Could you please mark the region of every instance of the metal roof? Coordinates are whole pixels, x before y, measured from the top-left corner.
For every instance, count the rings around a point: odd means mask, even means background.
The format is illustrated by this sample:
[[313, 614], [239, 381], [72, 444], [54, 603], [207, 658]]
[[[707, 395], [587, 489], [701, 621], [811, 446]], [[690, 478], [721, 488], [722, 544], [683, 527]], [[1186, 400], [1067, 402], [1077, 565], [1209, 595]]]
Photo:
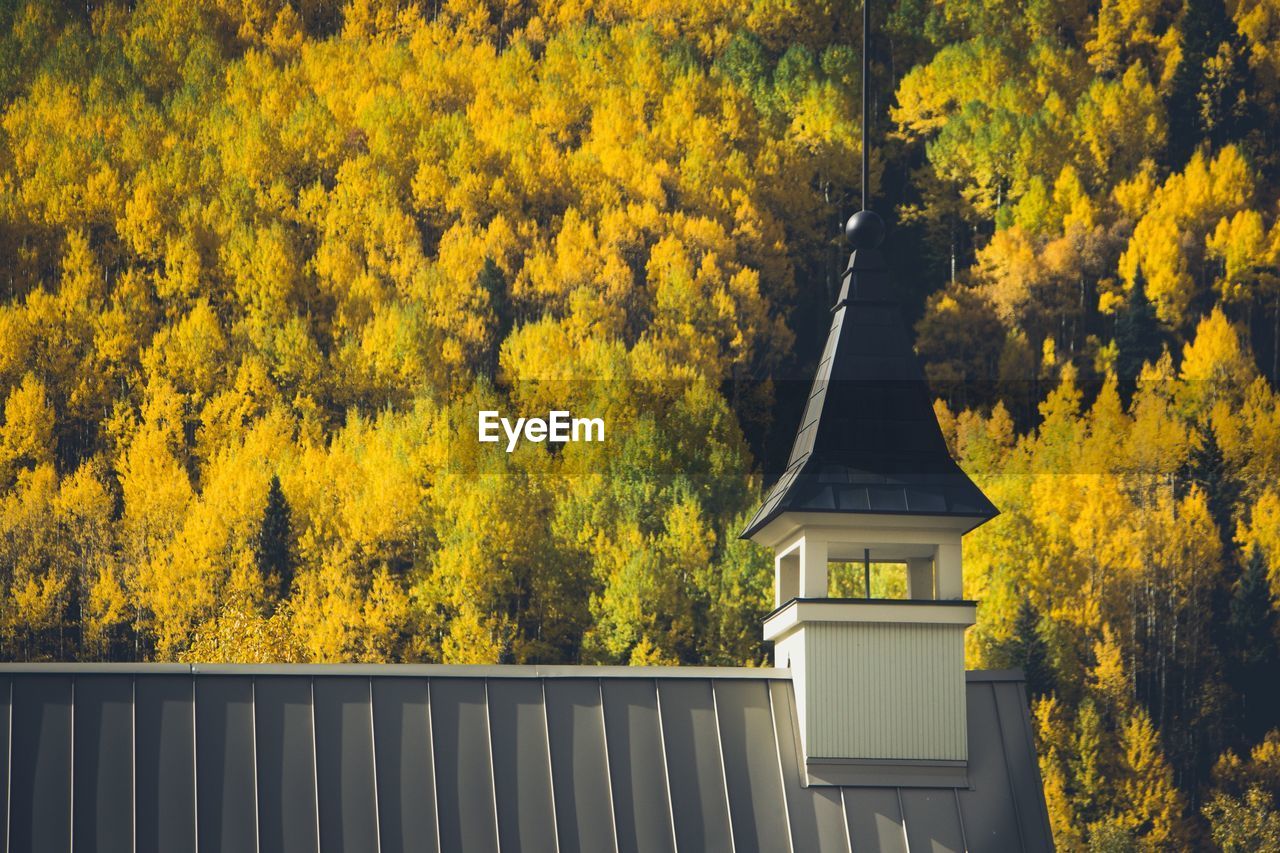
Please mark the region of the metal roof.
[[785, 511], [895, 514], [972, 517], [976, 526], [999, 512], [952, 459], [934, 414], [931, 395], [919, 360], [910, 343], [883, 259], [877, 248], [854, 251], [842, 281], [842, 289], [787, 466], [742, 534], [747, 539]]
[[5, 851], [278, 851], [282, 853], [442, 851], [709, 851], [899, 851], [1038, 851], [1052, 848], [1021, 681], [1007, 673], [969, 673], [970, 789], [801, 787], [792, 685], [787, 670], [518, 667], [0, 665], [0, 759]]

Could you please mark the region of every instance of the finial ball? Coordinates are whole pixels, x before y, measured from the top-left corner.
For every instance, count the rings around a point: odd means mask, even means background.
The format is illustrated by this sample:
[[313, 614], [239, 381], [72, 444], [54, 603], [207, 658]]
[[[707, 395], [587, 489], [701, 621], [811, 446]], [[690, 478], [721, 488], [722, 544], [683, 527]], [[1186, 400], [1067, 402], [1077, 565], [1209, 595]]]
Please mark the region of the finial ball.
[[881, 217], [872, 211], [863, 209], [849, 218], [845, 226], [845, 235], [852, 245], [853, 250], [878, 248], [883, 241], [885, 234], [885, 224]]

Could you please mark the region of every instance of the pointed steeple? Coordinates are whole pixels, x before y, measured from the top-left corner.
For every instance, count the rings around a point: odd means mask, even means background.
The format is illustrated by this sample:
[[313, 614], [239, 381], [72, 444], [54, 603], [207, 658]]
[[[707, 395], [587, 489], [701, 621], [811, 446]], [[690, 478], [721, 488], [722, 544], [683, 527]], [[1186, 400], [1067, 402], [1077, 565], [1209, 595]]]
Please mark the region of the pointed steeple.
[[913, 352], [880, 248], [885, 226], [875, 213], [864, 210], [850, 218], [846, 231], [854, 247], [833, 312], [827, 339], [787, 466], [742, 535], [749, 539], [784, 512], [870, 513], [961, 517], [971, 519], [970, 530], [999, 512], [952, 459], [934, 413], [931, 397], [918, 356]]
[[[880, 247], [886, 229], [880, 217], [867, 209], [867, 144], [866, 121], [868, 5], [863, 1], [863, 209], [845, 224], [853, 249], [788, 466], [742, 535], [775, 551], [774, 610], [764, 620], [763, 637], [774, 644], [775, 662], [792, 670], [807, 785], [893, 784], [898, 786], [967, 787], [969, 750], [963, 634], [976, 621], [976, 602], [963, 599], [962, 536], [998, 511], [952, 459], [934, 413], [920, 361], [912, 349]], [[864, 594], [861, 599], [831, 598], [829, 565], [861, 562]], [[905, 566], [905, 598], [875, 598], [871, 579], [871, 563]]]

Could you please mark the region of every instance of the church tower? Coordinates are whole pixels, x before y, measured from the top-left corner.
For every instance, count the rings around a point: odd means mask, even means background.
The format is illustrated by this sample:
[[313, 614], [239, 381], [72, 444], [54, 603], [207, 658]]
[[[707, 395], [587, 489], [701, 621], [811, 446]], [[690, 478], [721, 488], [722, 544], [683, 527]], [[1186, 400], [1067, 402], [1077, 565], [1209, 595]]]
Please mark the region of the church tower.
[[[774, 643], [776, 665], [792, 669], [807, 784], [963, 786], [968, 759], [964, 633], [975, 621], [976, 603], [963, 598], [961, 537], [999, 512], [951, 458], [933, 410], [920, 362], [912, 349], [880, 248], [885, 228], [877, 214], [864, 210], [851, 218], [846, 231], [854, 248], [831, 317], [831, 324], [786, 469], [742, 534], [775, 552], [775, 609], [764, 621], [764, 638]], [[905, 597], [873, 597], [871, 565], [884, 572], [894, 566], [905, 576]], [[862, 597], [837, 599], [828, 593], [831, 564], [860, 576]]]

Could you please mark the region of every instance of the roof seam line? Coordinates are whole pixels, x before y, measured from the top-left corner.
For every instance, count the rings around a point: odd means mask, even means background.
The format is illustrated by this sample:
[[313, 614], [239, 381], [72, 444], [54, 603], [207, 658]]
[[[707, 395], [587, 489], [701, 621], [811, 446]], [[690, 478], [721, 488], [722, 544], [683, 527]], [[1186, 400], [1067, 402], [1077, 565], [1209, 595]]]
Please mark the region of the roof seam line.
[[560, 849], [560, 837], [557, 812], [557, 800], [555, 788], [555, 778], [551, 753], [551, 742], [546, 684], [545, 679], [540, 682], [542, 701], [542, 708], [544, 720], [544, 728], [547, 758], [548, 784], [551, 797], [551, 817], [555, 848], [558, 853]]
[[783, 813], [786, 821], [788, 848], [792, 853], [796, 853], [791, 822], [789, 797], [788, 797], [785, 771], [783, 765], [781, 746], [777, 736], [778, 721], [777, 719], [773, 691], [769, 685], [765, 685], [765, 691], [768, 700], [771, 726], [770, 733], [774, 742], [774, 749], [779, 775], [779, 781], [782, 794]]
[[260, 816], [261, 808], [259, 793], [259, 787], [258, 750], [257, 745], [258, 739], [256, 691], [257, 679], [255, 678], [250, 680], [251, 694], [251, 726], [252, 736], [251, 740], [253, 775], [254, 825], [255, 851], [261, 851], [261, 820]]
[[730, 850], [736, 852], [736, 844], [732, 798], [730, 797], [723, 741], [720, 723], [716, 682], [712, 679], [709, 684], [711, 694], [713, 715], [717, 744], [717, 751], [720, 765], [729, 829]]
[[617, 810], [613, 790], [613, 773], [609, 753], [607, 719], [605, 715], [603, 689], [603, 680], [596, 679], [600, 705], [601, 734], [607, 782], [606, 787], [606, 792], [609, 798], [611, 825], [615, 853], [620, 853], [621, 849], [617, 826]]
[[74, 853], [75, 847], [74, 834], [75, 828], [75, 728], [76, 692], [76, 680], [73, 675], [71, 681], [70, 714], [69, 733], [70, 737], [69, 780], [69, 804], [68, 825], [69, 853]]
[[1001, 735], [999, 742], [1002, 761], [1005, 767], [1006, 783], [1008, 787], [1015, 818], [1015, 826], [1021, 849], [1027, 849], [1023, 831], [1021, 811], [1018, 804], [1017, 793], [1013, 786], [1013, 780], [1012, 769], [1009, 764], [1008, 751], [1005, 746], [1003, 737], [1004, 725], [1000, 710], [998, 697], [994, 683], [989, 684], [997, 726], [997, 730]]
[[437, 853], [443, 853], [442, 843], [442, 833], [440, 815], [440, 790], [435, 745], [434, 694], [430, 678], [426, 681], [427, 701], [427, 719], [429, 756], [431, 763], [432, 792], [433, 800], [432, 805], [435, 828], [436, 849]]
[[373, 678], [368, 678], [368, 685], [371, 759], [374, 807], [375, 840], [379, 853], [382, 851], [381, 829], [381, 803], [379, 798], [377, 741], [374, 708], [373, 687]]
[[674, 802], [671, 789], [670, 770], [667, 758], [667, 746], [662, 711], [661, 691], [659, 680], [654, 677], [655, 705], [657, 716], [661, 755], [663, 764], [663, 779], [666, 791], [673, 849], [678, 853], [679, 849], [678, 835], [676, 831]]
[[498, 789], [496, 783], [496, 766], [493, 739], [493, 729], [491, 715], [491, 704], [489, 694], [489, 677], [483, 679], [486, 729], [486, 741], [488, 749], [488, 759], [490, 780], [492, 796], [495, 846], [496, 852], [501, 853], [502, 848], [501, 829], [498, 812]]

